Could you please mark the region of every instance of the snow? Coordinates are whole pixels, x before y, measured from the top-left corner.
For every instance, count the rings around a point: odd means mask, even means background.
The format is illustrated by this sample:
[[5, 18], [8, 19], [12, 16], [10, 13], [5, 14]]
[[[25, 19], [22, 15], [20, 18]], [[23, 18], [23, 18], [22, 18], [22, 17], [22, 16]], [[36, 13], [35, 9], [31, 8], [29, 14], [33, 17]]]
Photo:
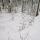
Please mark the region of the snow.
[[[23, 15], [21, 13], [19, 14], [18, 12], [17, 14], [2, 13], [0, 14], [0, 35], [2, 35], [2, 36], [0, 36], [1, 37], [0, 40], [8, 40], [9, 37], [9, 40], [13, 39], [13, 40], [19, 40], [20, 39], [18, 30], [19, 30], [19, 26], [21, 26], [21, 24], [20, 23], [23, 23], [23, 19], [22, 18]], [[5, 36], [6, 34], [7, 36]], [[10, 38], [12, 38], [10, 39]], [[3, 37], [4, 36], [4, 37]], [[5, 38], [6, 37], [6, 38]]]
[[[23, 14], [20, 12], [20, 13], [14, 13], [14, 14], [13, 13], [6, 13], [3, 11], [3, 13], [0, 13], [0, 40], [21, 40], [22, 38], [21, 37], [23, 37], [23, 39], [27, 40], [27, 39], [29, 40], [32, 39], [32, 40], [40, 40], [40, 15], [39, 16], [35, 17], [34, 21], [33, 21], [33, 25], [29, 25], [29, 23], [32, 20], [32, 16], [24, 14], [24, 13]], [[19, 27], [22, 28], [23, 25], [26, 27], [23, 30], [19, 31]], [[30, 36], [31, 36], [31, 39]], [[22, 36], [20, 37], [20, 36]], [[24, 24], [23, 24], [24, 23]]]
[[40, 15], [36, 16], [38, 17], [35, 17], [34, 23], [31, 29], [30, 36], [31, 34], [31, 39], [34, 40], [40, 40]]

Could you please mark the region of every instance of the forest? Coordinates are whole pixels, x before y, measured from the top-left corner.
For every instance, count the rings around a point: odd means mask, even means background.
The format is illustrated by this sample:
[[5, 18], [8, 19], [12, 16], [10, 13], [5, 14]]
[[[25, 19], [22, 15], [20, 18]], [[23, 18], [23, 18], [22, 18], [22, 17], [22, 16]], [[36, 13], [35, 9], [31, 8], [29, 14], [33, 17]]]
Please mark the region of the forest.
[[7, 9], [10, 14], [12, 11], [17, 12], [18, 11], [18, 7], [21, 8], [21, 12], [23, 13], [27, 13], [28, 10], [28, 14], [33, 16], [37, 16], [38, 15], [38, 11], [40, 11], [40, 6], [39, 8], [40, 4], [40, 0], [0, 0], [0, 10], [1, 12], [3, 8], [4, 9], [6, 10]]

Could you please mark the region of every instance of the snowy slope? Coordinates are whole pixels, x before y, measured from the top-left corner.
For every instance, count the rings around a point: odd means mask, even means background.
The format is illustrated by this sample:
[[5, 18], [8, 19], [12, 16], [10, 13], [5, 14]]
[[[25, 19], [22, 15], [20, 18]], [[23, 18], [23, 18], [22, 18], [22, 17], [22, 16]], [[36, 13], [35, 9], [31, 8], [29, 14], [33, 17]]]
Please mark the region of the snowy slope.
[[[0, 40], [6, 40], [9, 39], [9, 40], [13, 39], [13, 40], [19, 40], [20, 39], [20, 36], [19, 35], [21, 34], [19, 33], [19, 26], [22, 27], [23, 21], [24, 21], [24, 15], [20, 13], [16, 13], [16, 14], [9, 14], [9, 13], [4, 13], [4, 12], [2, 14], [0, 14], [0, 35], [3, 35], [1, 37]], [[7, 35], [7, 36], [4, 35]], [[26, 15], [25, 16], [26, 17]], [[26, 20], [26, 18], [25, 19]], [[12, 38], [10, 39], [10, 38]], [[22, 33], [22, 32], [21, 33]], [[12, 36], [13, 35], [13, 36]], [[4, 36], [4, 37], [3, 36]], [[6, 38], [5, 38], [6, 37]], [[3, 38], [3, 39], [2, 39]]]
[[[29, 40], [29, 39], [32, 39], [32, 40], [40, 40], [40, 15], [36, 17], [36, 16], [34, 22], [32, 26], [31, 25], [29, 25], [29, 23], [31, 21], [32, 18], [30, 17], [30, 15], [22, 14], [22, 13], [17, 13], [16, 14], [14, 13], [14, 14], [12, 13], [12, 14], [9, 14], [9, 13], [2, 13], [2, 14], [0, 13], [0, 40], [8, 40], [9, 39], [9, 40], [21, 40], [20, 35], [21, 35], [21, 37], [23, 37], [23, 39], [27, 40], [28, 39]], [[24, 30], [21, 31], [19, 31], [19, 26], [21, 28], [24, 25], [25, 27]], [[31, 35], [31, 38], [30, 38], [30, 35]], [[27, 38], [28, 35], [28, 38]], [[25, 23], [23, 24], [23, 23]], [[30, 29], [32, 29], [30, 30]], [[25, 24], [25, 25], [24, 24]]]
[[40, 15], [36, 16], [38, 17], [35, 17], [34, 23], [31, 30], [30, 35], [31, 33], [31, 39], [34, 40], [40, 40]]
[[[16, 31], [18, 31], [18, 26], [17, 25], [19, 25], [20, 20], [19, 21], [17, 15], [15, 15], [16, 16], [15, 19], [13, 21], [11, 20], [12, 19], [12, 16], [10, 14], [6, 14], [4, 13], [0, 15], [0, 34], [1, 36], [0, 36], [0, 40], [8, 40], [8, 37], [11, 37], [13, 35], [15, 36], [15, 39], [18, 34], [18, 33], [15, 33]], [[17, 36], [18, 40], [20, 39]], [[20, 17], [20, 15], [19, 16]], [[16, 22], [16, 23], [15, 22]], [[9, 35], [9, 36], [8, 36]], [[16, 35], [16, 36], [15, 36]], [[4, 36], [4, 37], [3, 37]], [[6, 38], [5, 37], [6, 37]], [[16, 40], [16, 39], [15, 40]]]
[[[0, 13], [0, 34], [1, 36], [0, 36], [1, 37], [0, 40], [6, 40], [8, 39], [10, 40], [13, 39], [13, 40], [19, 40], [20, 39], [20, 33], [25, 38], [27, 35], [24, 34], [28, 33], [29, 30], [30, 30], [30, 27], [28, 29], [27, 28], [29, 24], [28, 25], [29, 21], [31, 21], [30, 19], [31, 19], [30, 15], [22, 14], [22, 13], [17, 13], [16, 14], [15, 13], [14, 14], [12, 13], [12, 14], [9, 14], [9, 13], [4, 13], [4, 10], [2, 14]], [[19, 31], [19, 27], [22, 28], [23, 25], [25, 25], [25, 27], [23, 31]], [[4, 35], [7, 35], [7, 36]], [[25, 23], [23, 24], [23, 23]], [[10, 38], [12, 38], [10, 39]], [[12, 35], [13, 35], [13, 36]], [[4, 36], [4, 37], [3, 36]], [[5, 38], [6, 37], [6, 38]], [[3, 39], [2, 39], [3, 38]]]

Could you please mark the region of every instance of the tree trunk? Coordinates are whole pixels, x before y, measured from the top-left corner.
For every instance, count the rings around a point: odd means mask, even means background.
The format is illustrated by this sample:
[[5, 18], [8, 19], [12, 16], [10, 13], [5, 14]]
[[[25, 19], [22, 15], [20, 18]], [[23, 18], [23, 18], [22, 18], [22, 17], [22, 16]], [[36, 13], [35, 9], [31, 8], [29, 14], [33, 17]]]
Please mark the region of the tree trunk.
[[[38, 2], [37, 13], [36, 11], [36, 16], [38, 16], [38, 12], [39, 6], [39, 2]], [[40, 0], [39, 0], [39, 1], [40, 1]]]
[[32, 1], [32, 7], [33, 5], [33, 0]]
[[22, 13], [23, 11], [23, 5], [24, 5], [22, 0]]

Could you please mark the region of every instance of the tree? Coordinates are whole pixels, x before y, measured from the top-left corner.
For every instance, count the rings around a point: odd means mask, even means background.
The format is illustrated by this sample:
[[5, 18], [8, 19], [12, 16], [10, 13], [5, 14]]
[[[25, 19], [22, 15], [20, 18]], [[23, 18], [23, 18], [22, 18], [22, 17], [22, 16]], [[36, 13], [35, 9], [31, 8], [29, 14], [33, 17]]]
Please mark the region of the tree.
[[33, 0], [32, 1], [32, 7], [33, 5]]
[[39, 0], [37, 8], [36, 16], [38, 16], [38, 12], [40, 0]]
[[3, 0], [2, 0], [2, 5], [4, 10], [4, 4]]
[[26, 1], [22, 1], [22, 12], [24, 12], [26, 4]]

